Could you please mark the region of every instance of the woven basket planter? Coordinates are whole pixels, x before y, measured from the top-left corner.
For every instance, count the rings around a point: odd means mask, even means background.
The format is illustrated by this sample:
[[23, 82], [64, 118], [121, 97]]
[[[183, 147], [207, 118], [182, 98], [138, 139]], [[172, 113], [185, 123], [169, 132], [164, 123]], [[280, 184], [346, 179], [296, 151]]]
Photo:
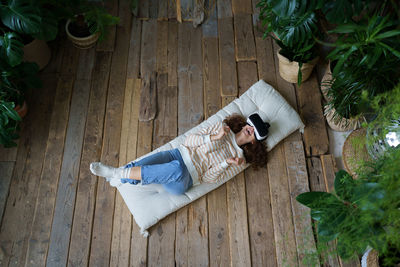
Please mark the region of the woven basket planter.
[[[279, 72], [281, 77], [285, 80], [291, 83], [297, 83], [298, 79], [299, 62], [291, 61], [279, 53], [280, 50], [278, 50], [277, 54], [279, 62]], [[311, 74], [314, 67], [318, 61], [319, 57], [316, 57], [311, 61], [307, 63], [303, 63], [301, 70], [302, 74], [302, 82], [306, 81], [309, 77]]]
[[85, 37], [76, 37], [70, 33], [69, 28], [69, 26], [71, 22], [71, 20], [68, 20], [66, 24], [66, 28], [65, 28], [68, 38], [71, 40], [75, 47], [82, 49], [88, 49], [94, 46], [96, 43], [100, 35], [100, 33], [98, 32], [89, 36]]
[[361, 261], [361, 266], [364, 267], [379, 267], [378, 251], [377, 253], [377, 251], [370, 248], [364, 254]]
[[363, 119], [356, 119], [352, 118], [348, 119], [344, 118], [339, 119], [341, 118], [334, 117], [335, 110], [333, 108], [329, 109], [326, 105], [325, 108], [324, 114], [327, 122], [330, 128], [335, 131], [343, 132], [358, 129], [361, 125]]
[[329, 100], [328, 94], [329, 86], [328, 82], [332, 80], [332, 73], [330, 64], [331, 62], [329, 61], [323, 77], [322, 78], [321, 82], [321, 86], [320, 86], [322, 94], [324, 98], [328, 103], [330, 99]]

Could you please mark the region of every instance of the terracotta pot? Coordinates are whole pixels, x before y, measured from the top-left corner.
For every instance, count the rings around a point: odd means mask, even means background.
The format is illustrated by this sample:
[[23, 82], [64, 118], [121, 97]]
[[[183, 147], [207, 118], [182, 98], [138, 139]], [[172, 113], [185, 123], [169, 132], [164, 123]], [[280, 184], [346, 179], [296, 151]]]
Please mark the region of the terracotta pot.
[[49, 47], [46, 42], [42, 40], [34, 39], [33, 41], [24, 46], [23, 50], [24, 52], [23, 60], [25, 61], [34, 62], [38, 64], [40, 70], [41, 70], [49, 63], [51, 56], [51, 51]]
[[15, 110], [21, 118], [25, 117], [27, 113], [28, 109], [28, 107], [26, 103], [26, 102], [25, 100], [22, 106], [18, 105], [14, 108]]
[[363, 118], [359, 119], [351, 118], [350, 119], [334, 117], [335, 109], [329, 109], [328, 106], [325, 106], [325, 110], [324, 114], [326, 118], [328, 124], [332, 130], [342, 132], [358, 129], [361, 125], [361, 123], [364, 119]]
[[75, 47], [82, 49], [88, 49], [94, 46], [96, 43], [100, 35], [100, 32], [90, 35], [86, 37], [76, 37], [70, 33], [69, 28], [69, 26], [71, 22], [71, 20], [68, 20], [65, 27], [66, 32], [69, 39], [71, 40]]
[[[292, 83], [297, 83], [298, 79], [298, 74], [299, 66], [298, 62], [292, 61], [291, 61], [279, 53], [280, 50], [278, 50], [277, 54], [279, 62], [279, 72], [281, 77], [285, 80]], [[318, 61], [319, 57], [315, 57], [312, 61], [305, 63], [304, 62], [301, 69], [302, 75], [302, 82], [306, 81], [309, 77], [311, 74], [314, 67]]]

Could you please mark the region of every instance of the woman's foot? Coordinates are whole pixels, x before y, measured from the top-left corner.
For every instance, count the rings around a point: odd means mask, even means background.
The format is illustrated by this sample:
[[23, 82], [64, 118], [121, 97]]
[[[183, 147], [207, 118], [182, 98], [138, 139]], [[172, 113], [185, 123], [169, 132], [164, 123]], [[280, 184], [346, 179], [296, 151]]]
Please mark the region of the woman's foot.
[[116, 168], [102, 164], [101, 162], [94, 162], [90, 164], [90, 169], [91, 171], [94, 175], [104, 177], [109, 181], [109, 179], [117, 178], [120, 179], [125, 178], [129, 178], [130, 172], [130, 168]]

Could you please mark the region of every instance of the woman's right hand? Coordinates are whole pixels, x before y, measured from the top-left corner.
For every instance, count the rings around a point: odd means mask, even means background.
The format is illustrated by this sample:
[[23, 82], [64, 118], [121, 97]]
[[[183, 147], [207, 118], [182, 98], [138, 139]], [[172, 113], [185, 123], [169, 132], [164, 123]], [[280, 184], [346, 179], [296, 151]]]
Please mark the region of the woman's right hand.
[[210, 136], [211, 140], [216, 141], [214, 140], [219, 140], [229, 133], [230, 131], [230, 130], [229, 126], [224, 125], [220, 128], [219, 132], [215, 135], [212, 135]]

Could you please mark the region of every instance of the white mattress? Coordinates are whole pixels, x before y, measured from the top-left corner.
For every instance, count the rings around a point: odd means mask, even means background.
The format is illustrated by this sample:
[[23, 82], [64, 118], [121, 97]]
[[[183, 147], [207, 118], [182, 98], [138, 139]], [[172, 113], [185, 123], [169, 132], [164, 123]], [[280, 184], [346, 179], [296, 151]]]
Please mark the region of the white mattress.
[[[142, 158], [159, 151], [168, 150], [176, 148], [184, 141], [187, 135], [197, 132], [201, 129], [209, 126], [221, 121], [226, 117], [235, 113], [240, 114], [246, 117], [252, 113], [257, 112], [263, 120], [270, 122], [269, 134], [266, 140], [268, 152], [274, 147], [283, 139], [298, 129], [303, 130], [304, 126], [298, 114], [277, 91], [261, 80], [256, 83], [239, 98], [234, 101], [200, 124], [161, 147], [148, 154], [141, 157]], [[117, 188], [126, 203], [136, 222], [141, 229], [142, 234], [146, 236], [148, 235], [147, 229], [155, 224], [164, 217], [215, 189], [233, 177], [232, 176], [217, 184], [203, 184], [195, 185], [183, 195], [172, 195], [166, 192], [162, 186], [153, 184], [149, 185], [132, 185], [128, 183], [122, 184], [119, 179], [112, 179], [109, 184]]]

